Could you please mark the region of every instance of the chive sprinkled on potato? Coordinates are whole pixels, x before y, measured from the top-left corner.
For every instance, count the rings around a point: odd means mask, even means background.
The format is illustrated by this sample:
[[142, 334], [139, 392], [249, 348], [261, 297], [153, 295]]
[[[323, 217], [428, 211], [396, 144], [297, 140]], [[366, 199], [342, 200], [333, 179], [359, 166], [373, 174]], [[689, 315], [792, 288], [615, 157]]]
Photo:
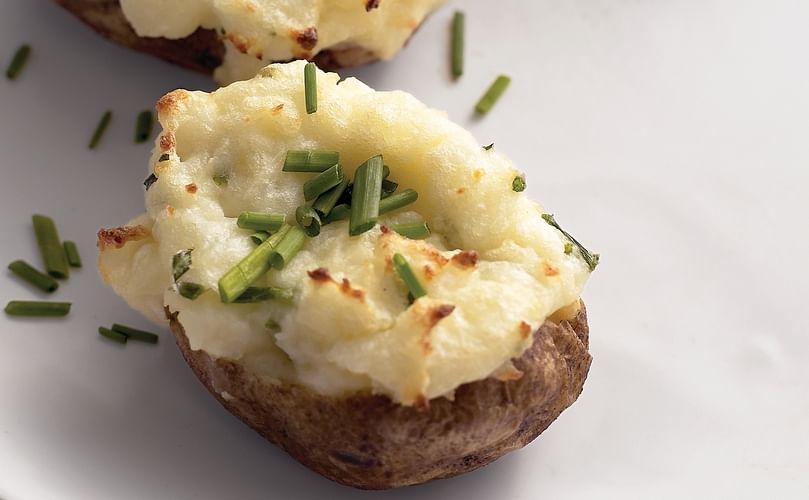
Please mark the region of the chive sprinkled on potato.
[[178, 284], [177, 290], [179, 295], [189, 300], [195, 300], [205, 292], [205, 287], [197, 283], [189, 282], [184, 281]]
[[426, 222], [422, 221], [422, 222], [395, 224], [391, 225], [392, 229], [404, 237], [417, 240], [426, 238], [430, 236], [431, 232]]
[[185, 249], [174, 254], [172, 258], [172, 268], [173, 278], [175, 283], [189, 270], [192, 264], [192, 255], [193, 249]]
[[526, 183], [525, 178], [521, 175], [514, 177], [512, 184], [512, 190], [517, 193], [524, 191], [526, 187]]
[[[577, 248], [578, 248], [582, 258], [588, 266], [590, 271], [593, 272], [599, 263], [600, 255], [590, 252], [571, 235], [561, 228], [554, 218], [553, 214], [542, 214], [542, 218], [550, 225], [557, 229], [559, 231]], [[567, 253], [567, 246], [565, 246], [565, 253]]]
[[367, 160], [358, 168], [355, 174], [351, 205], [351, 213], [349, 225], [349, 235], [354, 236], [359, 235], [375, 226], [380, 212], [381, 189], [383, 177], [383, 159], [380, 154]]
[[312, 201], [322, 194], [338, 186], [344, 180], [344, 176], [342, 166], [338, 163], [312, 178], [307, 180], [303, 185], [304, 200], [308, 201]]
[[319, 214], [314, 208], [306, 206], [299, 206], [296, 210], [296, 220], [298, 224], [310, 238], [319, 235], [321, 228], [321, 220]]
[[231, 303], [239, 297], [250, 286], [271, 268], [271, 259], [275, 253], [275, 249], [287, 233], [292, 229], [290, 225], [285, 225], [276, 233], [266, 240], [220, 278], [218, 285], [221, 301], [225, 303]]
[[285, 214], [280, 214], [244, 211], [238, 216], [237, 223], [238, 228], [249, 229], [256, 231], [265, 231], [271, 233], [277, 232], [285, 223]]
[[335, 151], [315, 150], [288, 150], [282, 170], [283, 172], [322, 172], [339, 163], [339, 153]]
[[426, 290], [424, 289], [404, 256], [398, 253], [393, 256], [393, 264], [395, 269], [407, 288], [413, 300], [415, 300], [427, 294]]
[[304, 72], [305, 103], [307, 114], [312, 114], [316, 112], [318, 107], [317, 92], [317, 74], [316, 72], [317, 68], [315, 64], [310, 62], [305, 65]]

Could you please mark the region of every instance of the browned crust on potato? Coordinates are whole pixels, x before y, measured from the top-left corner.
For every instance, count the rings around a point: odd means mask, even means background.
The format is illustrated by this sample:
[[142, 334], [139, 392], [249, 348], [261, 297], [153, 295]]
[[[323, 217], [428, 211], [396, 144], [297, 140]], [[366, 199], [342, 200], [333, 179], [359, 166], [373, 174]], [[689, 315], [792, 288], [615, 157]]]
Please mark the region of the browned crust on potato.
[[125, 226], [113, 228], [103, 228], [98, 231], [97, 236], [97, 247], [102, 251], [111, 246], [117, 249], [119, 249], [126, 245], [126, 243], [143, 239], [150, 235], [150, 230], [140, 224], [135, 226]]
[[591, 363], [588, 347], [588, 326], [584, 307], [573, 319], [555, 324], [547, 321], [534, 334], [533, 344], [523, 355], [513, 361], [514, 370], [523, 374], [500, 381], [493, 377], [460, 386], [452, 399], [437, 398], [411, 408], [395, 404], [388, 397], [363, 393], [342, 397], [322, 396], [301, 385], [273, 383], [259, 379], [237, 363], [223, 359], [214, 359], [205, 352], [191, 350], [179, 316], [167, 310], [167, 316], [182, 354], [197, 376], [222, 405], [262, 435], [311, 469], [336, 482], [363, 489], [383, 489], [415, 484], [456, 475], [473, 470], [531, 442], [555, 420], [561, 412], [576, 400], [581, 391]]
[[[191, 35], [182, 39], [139, 37], [134, 31], [124, 16], [118, 0], [53, 0], [73, 14], [101, 35], [121, 45], [162, 58], [167, 61], [202, 73], [211, 74], [223, 61], [225, 49], [222, 39], [216, 31], [200, 28]], [[380, 58], [372, 51], [353, 43], [343, 43], [328, 47], [311, 57], [307, 54], [299, 54], [305, 58], [311, 58], [323, 70], [333, 70], [361, 65], [376, 61]], [[298, 42], [303, 46], [311, 45], [312, 33], [306, 32]], [[238, 45], [239, 50], [250, 48]], [[266, 61], [270, 63], [287, 61]]]

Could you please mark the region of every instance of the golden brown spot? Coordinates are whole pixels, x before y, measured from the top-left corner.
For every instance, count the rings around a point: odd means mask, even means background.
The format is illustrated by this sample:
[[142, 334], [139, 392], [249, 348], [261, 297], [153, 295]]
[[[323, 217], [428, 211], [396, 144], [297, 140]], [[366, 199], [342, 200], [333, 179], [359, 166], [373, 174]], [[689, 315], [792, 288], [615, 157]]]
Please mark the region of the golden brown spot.
[[436, 276], [436, 271], [429, 265], [425, 265], [423, 268], [424, 273], [427, 280], [430, 280]]
[[307, 272], [310, 278], [317, 282], [325, 282], [334, 281], [330, 274], [327, 268], [320, 267], [316, 269]]
[[366, 12], [369, 12], [374, 9], [378, 8], [381, 2], [381, 0], [367, 0], [365, 6], [365, 7]]
[[150, 231], [141, 224], [136, 226], [128, 226], [106, 229], [100, 229], [97, 234], [97, 246], [101, 251], [105, 250], [108, 246], [112, 246], [117, 249], [121, 248], [127, 243], [131, 241], [137, 241], [145, 238], [150, 235]]
[[559, 275], [559, 270], [546, 262], [544, 262], [543, 265], [543, 270], [545, 275], [550, 277], [551, 276], [555, 276]]
[[301, 31], [291, 30], [290, 34], [292, 39], [302, 48], [308, 51], [314, 49], [318, 41], [318, 35], [316, 27], [308, 27]]
[[262, 51], [258, 51], [255, 55], [255, 56], [258, 60], [262, 60], [263, 58], [263, 53]]
[[520, 379], [523, 377], [524, 373], [520, 370], [513, 366], [514, 365], [509, 364], [509, 365], [500, 370], [494, 374], [494, 378], [502, 382], [515, 381]]
[[365, 294], [363, 290], [357, 288], [353, 288], [350, 282], [347, 278], [343, 278], [342, 282], [340, 285], [340, 290], [343, 294], [355, 299], [359, 300], [360, 302], [364, 302]]
[[424, 412], [429, 410], [429, 401], [424, 394], [419, 394], [415, 399], [414, 407], [420, 412]]
[[484, 172], [482, 170], [478, 169], [477, 169], [473, 171], [473, 178], [475, 181], [479, 181], [482, 177]]
[[444, 266], [450, 261], [445, 257], [437, 250], [433, 246], [429, 246], [423, 249], [423, 253], [435, 263], [440, 267]]
[[531, 333], [531, 325], [523, 321], [521, 321], [518, 328], [519, 328], [519, 333], [522, 338], [525, 339], [529, 337]]
[[172, 205], [167, 205], [166, 207], [166, 211], [169, 216], [173, 216], [175, 214], [176, 210]]
[[457, 254], [452, 257], [452, 262], [458, 265], [463, 268], [473, 267], [477, 264], [479, 257], [479, 253], [474, 250], [466, 250]]
[[279, 115], [277, 114], [281, 113], [284, 108], [284, 104], [282, 103], [273, 108], [272, 110], [272, 114], [275, 115]]
[[388, 234], [392, 231], [385, 225], [381, 225], [380, 228], [380, 232], [381, 230], [382, 234]]
[[249, 39], [239, 34], [229, 32], [225, 35], [225, 39], [229, 40], [234, 46], [239, 51], [244, 54], [248, 54], [251, 47], [251, 43]]
[[460, 187], [456, 190], [457, 194], [464, 194], [466, 192], [466, 188], [464, 187]]
[[406, 26], [412, 31], [419, 27], [420, 22], [416, 19], [412, 18], [405, 22], [405, 26]]
[[177, 107], [178, 103], [188, 97], [188, 92], [182, 89], [177, 89], [162, 96], [157, 102], [156, 107], [158, 113], [163, 113], [172, 110]]
[[447, 304], [444, 304], [434, 307], [430, 310], [428, 318], [428, 322], [429, 328], [434, 327], [437, 323], [451, 314], [455, 309], [456, 305]]
[[175, 138], [174, 133], [168, 132], [160, 136], [159, 144], [162, 151], [169, 151], [175, 148]]
[[196, 193], [198, 189], [195, 183], [190, 183], [185, 186], [186, 191], [191, 194], [195, 194]]

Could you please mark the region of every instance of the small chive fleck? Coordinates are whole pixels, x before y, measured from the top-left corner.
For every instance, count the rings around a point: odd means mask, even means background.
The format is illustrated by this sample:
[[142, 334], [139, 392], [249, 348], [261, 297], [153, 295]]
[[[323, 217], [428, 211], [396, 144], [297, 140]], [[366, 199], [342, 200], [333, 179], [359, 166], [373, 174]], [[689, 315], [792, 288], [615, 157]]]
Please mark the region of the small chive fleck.
[[277, 299], [289, 301], [293, 299], [293, 294], [292, 290], [274, 287], [249, 287], [236, 299], [232, 302], [237, 303], [254, 303]]
[[6, 76], [8, 80], [15, 80], [19, 75], [30, 57], [31, 49], [30, 45], [24, 44], [19, 47], [15, 52], [6, 70]]
[[170, 159], [170, 155], [168, 153], [164, 153], [159, 157], [158, 162], [164, 162], [169, 160]]
[[64, 241], [63, 245], [64, 247], [64, 251], [70, 267], [78, 268], [82, 268], [82, 263], [80, 255], [76, 244], [72, 241]]
[[489, 145], [483, 147], [484, 150], [488, 151], [492, 149], [494, 149], [493, 148], [495, 144], [494, 143], [490, 143]]
[[264, 327], [272, 333], [277, 333], [281, 331], [281, 325], [276, 321], [272, 318], [269, 318], [265, 323]]
[[192, 301], [197, 299], [201, 295], [206, 291], [205, 287], [199, 284], [191, 282], [183, 282], [178, 285], [178, 293], [183, 297]]
[[173, 255], [172, 260], [172, 266], [173, 278], [175, 283], [189, 270], [192, 264], [192, 256], [191, 256], [193, 249], [186, 249], [180, 251]]
[[480, 99], [474, 109], [480, 114], [488, 113], [506, 90], [510, 83], [510, 78], [504, 75], [499, 75], [486, 92]]
[[410, 223], [394, 224], [390, 225], [392, 229], [401, 235], [407, 238], [416, 240], [420, 239], [424, 239], [430, 236], [431, 232], [426, 222], [422, 221], [423, 222]]
[[213, 179], [214, 183], [221, 187], [221, 186], [226, 185], [228, 184], [229, 180], [229, 175], [226, 173], [219, 173], [215, 175], [214, 174]]
[[[592, 253], [589, 251], [582, 245], [571, 235], [561, 228], [554, 218], [553, 214], [542, 214], [542, 218], [550, 225], [557, 229], [559, 231], [574, 245], [579, 249], [582, 258], [588, 266], [590, 272], [594, 271], [599, 263], [600, 255]], [[567, 253], [567, 247], [565, 247], [565, 253]]]
[[564, 245], [564, 253], [568, 255], [572, 253], [574, 246], [571, 242], [566, 242]]
[[151, 137], [153, 125], [153, 117], [152, 112], [148, 110], [144, 110], [137, 115], [134, 139], [135, 143], [142, 143], [147, 141]]
[[148, 191], [153, 184], [158, 180], [158, 177], [153, 173], [147, 177], [143, 183], [145, 187], [146, 191]]
[[316, 112], [318, 107], [317, 90], [317, 69], [315, 63], [310, 62], [305, 65], [304, 73], [305, 103], [307, 114], [312, 114]]
[[106, 130], [112, 118], [112, 111], [108, 110], [103, 114], [98, 123], [95, 129], [88, 146], [90, 150], [91, 149], [95, 149], [98, 145]]
[[512, 184], [512, 190], [519, 193], [525, 190], [526, 186], [525, 178], [522, 176], [517, 176], [513, 179]]

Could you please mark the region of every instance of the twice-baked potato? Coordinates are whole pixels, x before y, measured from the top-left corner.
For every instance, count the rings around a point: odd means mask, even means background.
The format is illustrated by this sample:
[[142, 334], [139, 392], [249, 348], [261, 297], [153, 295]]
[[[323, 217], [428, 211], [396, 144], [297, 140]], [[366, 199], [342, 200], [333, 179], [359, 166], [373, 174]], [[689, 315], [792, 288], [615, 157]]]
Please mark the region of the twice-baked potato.
[[[201, 381], [233, 413], [310, 468], [336, 481], [359, 488], [390, 488], [451, 476], [479, 467], [532, 440], [578, 397], [590, 365], [587, 319], [579, 296], [596, 262], [517, 186], [523, 176], [494, 148], [481, 148], [470, 134], [404, 92], [376, 92], [353, 78], [340, 82], [337, 74], [318, 72], [318, 111], [307, 115], [304, 94], [304, 62], [269, 65], [254, 78], [208, 93], [178, 90], [165, 95], [156, 106], [163, 130], [153, 151], [146, 195], [146, 213], [124, 226], [99, 231], [100, 275], [129, 303], [155, 321], [169, 324], [185, 357]], [[316, 174], [286, 171], [292, 151], [329, 151], [338, 153], [344, 179], [354, 178], [348, 222], [326, 210], [319, 234], [301, 239], [297, 254], [278, 260], [282, 246], [271, 236], [257, 247], [252, 230], [240, 227], [243, 212], [280, 214], [291, 225], [307, 221], [295, 216]], [[354, 231], [354, 212], [367, 190], [365, 175], [377, 154], [383, 157], [389, 180], [400, 185], [388, 199], [372, 192], [380, 205], [412, 189], [419, 194], [416, 202], [381, 215], [361, 232]], [[226, 291], [227, 276], [241, 278], [250, 273], [244, 261], [266, 265], [248, 284], [269, 291], [260, 302]], [[424, 221], [432, 231], [416, 236], [400, 228]], [[283, 242], [293, 229], [277, 232]]]
[[257, 71], [268, 63], [302, 59], [313, 59], [321, 68], [334, 69], [360, 65], [380, 59], [389, 60], [399, 51], [430, 13], [446, 0], [409, 0], [405, 2], [384, 0], [322, 0], [318, 1], [264, 0], [108, 0], [54, 0], [104, 36], [118, 43], [162, 58], [190, 69], [214, 74], [217, 81], [222, 84], [253, 77]]

